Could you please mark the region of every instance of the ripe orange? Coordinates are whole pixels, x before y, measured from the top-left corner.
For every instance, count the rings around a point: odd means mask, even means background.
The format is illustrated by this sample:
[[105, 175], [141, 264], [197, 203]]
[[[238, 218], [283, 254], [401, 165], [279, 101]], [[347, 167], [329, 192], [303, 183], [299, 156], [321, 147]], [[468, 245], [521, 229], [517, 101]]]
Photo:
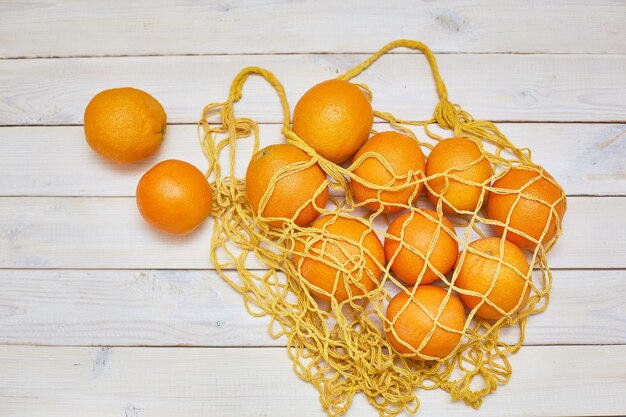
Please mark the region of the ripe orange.
[[94, 96], [87, 106], [84, 115], [84, 129], [87, 141], [92, 149], [106, 159], [118, 163], [127, 163], [141, 160], [155, 153], [162, 143], [166, 128], [166, 115], [160, 103], [149, 94], [141, 90], [127, 87], [105, 90]]
[[[397, 278], [410, 285], [418, 284], [429, 284], [438, 278], [436, 271], [443, 275], [451, 270], [456, 260], [458, 252], [458, 244], [454, 237], [442, 227], [438, 228], [438, 214], [430, 209], [414, 212], [412, 219], [410, 211], [396, 218], [388, 228], [387, 233], [394, 237], [386, 237], [384, 246], [386, 257], [390, 263], [391, 269]], [[454, 233], [454, 228], [452, 224], [447, 218], [442, 216], [441, 220], [444, 226]], [[425, 260], [431, 241], [435, 241], [433, 249], [428, 258], [429, 265], [425, 267]]]
[[[542, 244], [549, 242], [556, 234], [557, 222], [561, 222], [566, 210], [565, 196], [562, 190], [550, 181], [552, 177], [547, 172], [542, 170], [543, 176], [539, 172], [519, 167], [511, 169], [500, 178], [493, 183], [493, 188], [487, 206], [487, 214], [489, 218], [506, 224], [510, 211], [511, 217], [508, 223], [509, 229], [505, 238], [519, 246], [532, 249], [540, 239]], [[503, 235], [505, 229], [501, 226], [493, 226], [498, 235]], [[555, 206], [555, 213], [551, 212], [550, 205], [561, 199]], [[534, 241], [526, 238], [515, 231], [529, 235]], [[521, 194], [520, 200], [516, 203], [517, 197]], [[546, 235], [541, 236], [546, 228]], [[539, 199], [543, 201], [532, 200], [531, 198]], [[504, 190], [496, 192], [498, 188]]]
[[296, 104], [293, 115], [293, 131], [323, 157], [335, 163], [341, 163], [349, 159], [363, 144], [369, 136], [373, 123], [373, 111], [368, 98], [357, 86], [347, 81], [334, 79], [317, 84], [305, 93]]
[[[497, 237], [475, 240], [469, 246], [474, 252], [467, 251], [463, 260], [461, 262], [462, 252], [457, 263], [458, 275], [454, 284], [463, 302], [469, 309], [473, 309], [485, 298], [501, 309], [504, 313], [498, 310], [486, 301], [476, 310], [476, 315], [488, 319], [498, 319], [506, 315], [513, 313], [526, 304], [530, 291], [530, 286], [526, 285], [526, 276], [530, 267], [522, 250], [512, 243], [505, 240], [502, 253], [500, 247], [502, 239]], [[476, 292], [481, 295], [465, 294], [460, 290]], [[488, 258], [488, 256], [502, 259], [501, 265], [497, 260]], [[521, 275], [512, 268], [507, 263], [520, 270]], [[488, 292], [493, 282], [492, 291]]]
[[[394, 191], [382, 191], [379, 196], [383, 206], [383, 212], [392, 213], [402, 210], [407, 205], [411, 205], [418, 196], [423, 184], [417, 181], [422, 178], [425, 167], [424, 156], [417, 141], [411, 137], [392, 131], [377, 134], [370, 138], [358, 151], [354, 157], [354, 162], [363, 155], [370, 152], [378, 155], [390, 165], [392, 172], [387, 169], [384, 164], [375, 157], [368, 157], [354, 170], [354, 174], [364, 181], [381, 186], [406, 186]], [[378, 199], [379, 190], [367, 187], [358, 179], [352, 178], [352, 188], [356, 199], [361, 202]], [[377, 201], [371, 201], [364, 205], [371, 210], [378, 210], [381, 204]]]
[[166, 160], [157, 164], [144, 174], [138, 184], [136, 192], [136, 199], [139, 210], [144, 219], [155, 228], [164, 232], [175, 235], [182, 235], [190, 233], [200, 225], [211, 212], [212, 200], [212, 190], [204, 174], [191, 164], [178, 160]]
[[[489, 185], [488, 179], [493, 175], [491, 165], [475, 142], [466, 138], [451, 138], [440, 141], [431, 151], [426, 162], [426, 175], [429, 179], [427, 190], [432, 204], [437, 205], [439, 199], [443, 199], [442, 207], [445, 212], [466, 211], [473, 212], [480, 208], [479, 203], [483, 184]], [[485, 190], [483, 201], [487, 199], [488, 191]], [[470, 181], [471, 185], [464, 183], [460, 179]]]
[[312, 202], [314, 198], [317, 207], [321, 208], [325, 206], [328, 200], [328, 185], [315, 196], [322, 185], [326, 180], [326, 175], [317, 163], [301, 170], [296, 167], [286, 175], [281, 175], [271, 190], [270, 183], [273, 176], [281, 169], [291, 164], [305, 165], [310, 162], [311, 157], [301, 150], [290, 144], [279, 144], [266, 147], [254, 155], [248, 167], [246, 177], [246, 191], [249, 202], [255, 214], [259, 216], [260, 204], [265, 191], [272, 192], [262, 212], [263, 217], [280, 219], [266, 222], [273, 227], [281, 227], [285, 221], [292, 220], [299, 226], [307, 225], [319, 216], [319, 212]]
[[[445, 358], [455, 349], [461, 339], [464, 328], [466, 317], [463, 305], [459, 299], [454, 294], [450, 294], [446, 302], [447, 291], [439, 287], [430, 285], [416, 287], [413, 299], [403, 290], [391, 299], [387, 309], [386, 317], [391, 323], [386, 332], [386, 337], [397, 352], [407, 354], [414, 358], [419, 359]], [[441, 315], [437, 318], [438, 311], [445, 301]], [[419, 348], [424, 341], [424, 346]]]
[[357, 219], [328, 215], [320, 218], [310, 226], [321, 231], [314, 237], [309, 237], [306, 243], [301, 240], [297, 241], [295, 247], [294, 264], [302, 276], [313, 286], [320, 289], [310, 288], [311, 293], [323, 300], [329, 300], [333, 297], [339, 304], [350, 297], [349, 291], [353, 296], [358, 296], [370, 291], [377, 285], [385, 263], [384, 249], [375, 233]]

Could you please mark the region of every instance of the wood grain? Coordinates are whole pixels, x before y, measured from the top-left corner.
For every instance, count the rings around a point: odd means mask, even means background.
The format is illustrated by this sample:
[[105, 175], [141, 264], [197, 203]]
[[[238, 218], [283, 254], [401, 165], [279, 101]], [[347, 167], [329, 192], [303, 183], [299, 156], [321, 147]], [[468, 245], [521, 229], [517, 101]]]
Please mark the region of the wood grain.
[[[5, 197], [0, 200], [0, 268], [59, 268], [210, 269], [209, 248], [212, 221], [207, 221], [193, 234], [182, 237], [166, 236], [151, 229], [140, 217], [133, 198], [111, 198]], [[563, 226], [565, 233], [549, 256], [551, 268], [626, 268], [626, 236], [618, 232], [626, 228], [626, 219], [623, 214], [626, 207], [626, 197], [573, 197], [568, 200], [568, 209]], [[248, 268], [265, 268], [259, 261], [249, 260]]]
[[[387, 42], [399, 38], [421, 39], [435, 50], [451, 99], [478, 118], [506, 122], [500, 126], [517, 145], [531, 147], [535, 160], [546, 167], [564, 186], [570, 196], [563, 237], [549, 257], [555, 275], [549, 310], [529, 320], [525, 347], [511, 358], [514, 370], [511, 382], [486, 399], [479, 413], [452, 400], [441, 390], [420, 393], [422, 415], [477, 416], [593, 416], [626, 415], [626, 309], [622, 308], [626, 290], [626, 161], [626, 42], [626, 2], [613, 0], [557, 0], [549, 2], [424, 0], [360, 1], [237, 1], [155, 0], [121, 1], [42, 0], [35, 2], [0, 2], [0, 417], [94, 416], [159, 417], [324, 415], [314, 388], [296, 378], [281, 341], [267, 335], [267, 318], [252, 319], [241, 306], [241, 297], [215, 275], [208, 258], [211, 222], [189, 238], [169, 238], [152, 231], [139, 217], [132, 195], [140, 175], [157, 160], [179, 157], [205, 168], [193, 127], [206, 103], [225, 100], [232, 77], [247, 65], [270, 68], [285, 85], [291, 107], [311, 85], [349, 69]], [[164, 148], [150, 160], [127, 167], [109, 166], [87, 149], [82, 133], [83, 110], [91, 97], [103, 89], [129, 85], [144, 89], [162, 101], [171, 124]], [[358, 78], [373, 88], [375, 107], [409, 119], [429, 118], [437, 99], [428, 66], [420, 55], [399, 49]], [[263, 144], [280, 142], [278, 101], [273, 91], [259, 79], [251, 79], [236, 113], [260, 121]], [[364, 398], [358, 395], [347, 417], [374, 414]], [[241, 176], [252, 151], [244, 146], [238, 152], [236, 171]], [[94, 347], [85, 345], [128, 345], [133, 347]]]
[[[168, 121], [175, 123], [196, 123], [206, 103], [225, 101], [232, 78], [244, 67], [255, 65], [272, 70], [285, 86], [292, 107], [304, 92], [320, 81], [334, 77], [360, 63], [367, 55], [323, 55], [262, 55], [143, 57], [9, 60], [0, 60], [0, 125], [82, 124], [84, 108], [95, 94], [107, 88], [133, 86], [150, 92], [162, 103], [168, 115]], [[626, 121], [626, 55], [471, 55], [439, 55], [438, 61], [452, 101], [460, 104], [476, 118], [493, 120], [524, 121], [593, 121], [597, 122]], [[371, 86], [374, 93], [374, 106], [404, 119], [430, 119], [437, 100], [431, 73], [422, 55], [416, 54], [387, 55], [357, 79]], [[258, 77], [246, 84], [243, 101], [237, 107], [237, 114], [251, 117], [260, 122], [280, 122], [280, 107], [275, 92]]]
[[626, 49], [623, 40], [626, 9], [622, 2], [569, 0], [533, 3], [532, 7], [511, 0], [499, 1], [496, 8], [491, 2], [475, 0], [460, 3], [448, 0], [433, 2], [391, 1], [300, 1], [206, 2], [161, 0], [124, 2], [103, 0], [84, 2], [74, 0], [19, 3], [9, 3], [0, 9], [0, 57], [96, 56], [107, 55], [272, 53], [333, 52], [371, 52], [397, 37], [423, 40], [438, 52], [526, 52], [587, 53], [625, 53]]
[[[204, 170], [207, 165], [197, 140], [196, 127], [191, 125], [170, 125], [164, 142], [159, 152], [153, 157], [140, 163], [124, 166], [109, 164], [93, 153], [86, 143], [82, 126], [34, 127], [0, 127], [0, 195], [11, 196], [134, 196], [136, 186], [142, 174], [157, 162], [164, 159], [183, 159]], [[562, 185], [569, 195], [626, 195], [626, 163], [623, 157], [626, 153], [626, 124], [599, 124], [503, 123], [498, 126], [517, 146], [530, 148], [535, 161], [545, 167]], [[243, 178], [252, 154], [252, 140], [243, 140], [238, 143], [237, 154], [236, 175]], [[285, 139], [280, 132], [280, 125], [264, 125], [260, 126], [261, 147], [276, 143], [283, 143]], [[420, 139], [424, 139], [425, 135], [421, 129], [414, 129]], [[225, 154], [221, 161], [224, 168], [230, 165]], [[389, 129], [386, 125], [376, 125], [377, 130]]]
[[[213, 271], [153, 270], [0, 270], [0, 344], [70, 345], [75, 346], [102, 345], [145, 346], [285, 346], [285, 339], [272, 339], [268, 333], [269, 317], [254, 318], [245, 311], [241, 297]], [[556, 270], [550, 304], [546, 312], [530, 318], [526, 332], [525, 345], [626, 344], [626, 310], [622, 307], [626, 295], [626, 271], [586, 271]], [[513, 340], [517, 335], [517, 329], [503, 329], [502, 340]], [[229, 271], [231, 279], [237, 280], [235, 271]]]
[[[116, 415], [155, 417], [179, 415], [197, 417], [211, 415], [228, 416], [324, 416], [315, 388], [297, 379], [284, 348], [249, 349], [243, 348], [96, 348], [1, 346], [0, 351], [0, 415], [16, 415], [16, 409], [20, 417], [84, 415], [95, 417]], [[511, 381], [485, 400], [479, 412], [450, 399], [448, 394], [439, 390], [418, 393], [422, 404], [420, 415], [474, 416], [499, 416], [509, 410], [517, 416], [562, 416], [623, 415], [626, 410], [626, 346], [584, 346], [558, 347], [539, 346], [523, 348], [510, 358], [514, 373]], [[347, 416], [373, 415], [373, 411], [362, 396], [358, 394]]]

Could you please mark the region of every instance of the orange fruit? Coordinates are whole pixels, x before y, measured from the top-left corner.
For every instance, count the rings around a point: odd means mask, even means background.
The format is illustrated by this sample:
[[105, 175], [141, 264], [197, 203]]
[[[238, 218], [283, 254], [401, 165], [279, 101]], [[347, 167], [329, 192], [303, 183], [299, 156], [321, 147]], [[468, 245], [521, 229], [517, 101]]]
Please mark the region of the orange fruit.
[[319, 154], [323, 157], [335, 163], [341, 163], [349, 159], [363, 144], [370, 134], [373, 123], [373, 111], [368, 98], [360, 88], [348, 81], [333, 79], [315, 85], [302, 96], [295, 107], [293, 115], [293, 131]]
[[152, 96], [144, 91], [127, 87], [104, 90], [93, 97], [87, 106], [84, 115], [84, 129], [87, 142], [94, 151], [106, 159], [118, 163], [127, 163], [141, 160], [155, 153], [162, 143], [166, 128], [166, 114], [160, 103]]
[[[450, 294], [446, 301], [448, 291], [434, 285], [424, 285], [416, 288], [413, 298], [404, 291], [399, 292], [396, 296], [392, 298], [387, 308], [386, 317], [390, 322], [389, 329], [385, 329], [386, 337], [397, 352], [404, 354], [414, 354], [409, 357], [421, 359], [445, 358], [455, 349], [461, 339], [464, 328], [466, 317], [463, 305], [456, 295]], [[437, 318], [438, 311], [443, 303], [445, 303], [441, 315]], [[425, 339], [425, 345], [420, 347]]]
[[[426, 161], [427, 190], [432, 203], [437, 206], [438, 200], [442, 199], [442, 209], [447, 212], [469, 211], [473, 212], [480, 208], [479, 203], [482, 191], [482, 184], [490, 185], [488, 181], [493, 174], [491, 165], [475, 142], [466, 138], [450, 138], [441, 141], [433, 148]], [[486, 201], [489, 192], [485, 189], [483, 201]], [[460, 180], [467, 180], [472, 184], [466, 184]]]
[[138, 184], [136, 192], [136, 200], [140, 213], [147, 222], [160, 231], [175, 235], [183, 235], [192, 232], [204, 221], [211, 212], [212, 200], [212, 190], [204, 174], [194, 166], [186, 162], [178, 160], [166, 160], [157, 164], [144, 174]]
[[358, 296], [370, 291], [377, 285], [385, 263], [384, 249], [377, 236], [372, 230], [356, 219], [328, 215], [320, 218], [310, 226], [315, 229], [321, 229], [315, 237], [308, 237], [306, 241], [298, 240], [295, 245], [294, 265], [306, 281], [311, 284], [310, 290], [312, 294], [323, 300], [329, 300], [333, 297], [339, 304], [350, 297], [349, 291], [353, 296]]
[[[375, 134], [360, 148], [354, 157], [354, 161], [358, 160], [361, 156], [369, 152], [377, 155], [389, 164], [392, 169], [391, 173], [384, 164], [375, 157], [366, 157], [354, 171], [355, 175], [364, 181], [381, 186], [405, 186], [397, 190], [391, 191], [381, 191], [380, 198], [383, 208], [383, 212], [392, 213], [402, 210], [407, 205], [411, 205], [418, 196], [422, 186], [422, 182], [416, 182], [422, 177], [425, 167], [424, 156], [417, 141], [411, 137], [392, 131]], [[352, 188], [356, 199], [361, 202], [373, 199], [378, 199], [379, 190], [368, 187], [359, 180], [352, 178]], [[377, 201], [371, 201], [364, 205], [371, 210], [378, 210], [381, 204]]]
[[[438, 214], [430, 209], [414, 212], [412, 219], [410, 211], [396, 218], [389, 226], [386, 232], [393, 237], [386, 237], [384, 245], [386, 257], [390, 263], [390, 268], [397, 278], [410, 285], [418, 284], [429, 284], [438, 278], [437, 272], [443, 275], [451, 270], [456, 260], [458, 252], [458, 244], [454, 237], [442, 227], [444, 226], [455, 233], [453, 225], [447, 218], [442, 216], [441, 221], [443, 226], [438, 228], [439, 222]], [[425, 267], [425, 260], [428, 249], [433, 241], [435, 242], [433, 249], [428, 258], [429, 265]]]
[[302, 169], [295, 167], [286, 175], [280, 177], [276, 182], [272, 190], [270, 186], [271, 179], [279, 170], [291, 164], [304, 165], [310, 162], [311, 157], [303, 151], [290, 144], [280, 144], [269, 146], [261, 150], [254, 155], [248, 167], [246, 175], [246, 193], [250, 204], [255, 215], [259, 216], [260, 203], [267, 190], [271, 194], [263, 210], [262, 216], [268, 218], [274, 217], [279, 219], [266, 222], [273, 227], [281, 227], [285, 221], [292, 220], [299, 226], [307, 225], [319, 216], [319, 211], [313, 204], [314, 197], [316, 206], [320, 208], [324, 207], [328, 200], [328, 186], [326, 186], [318, 193], [319, 189], [326, 180], [326, 175], [317, 163]]
[[[477, 239], [468, 246], [475, 251], [467, 251], [461, 262], [462, 254], [460, 255], [456, 267], [458, 275], [454, 284], [463, 302], [469, 309], [473, 309], [486, 298], [485, 302], [476, 310], [476, 315], [488, 319], [498, 319], [506, 315], [513, 313], [526, 304], [530, 291], [530, 286], [526, 286], [526, 276], [530, 267], [523, 252], [514, 244], [504, 239], [503, 252], [500, 248], [502, 239], [498, 237]], [[470, 295], [460, 290], [475, 292], [481, 295]], [[489, 256], [502, 259], [502, 263], [494, 259], [488, 258]], [[501, 309], [504, 313], [489, 304], [486, 300]], [[508, 263], [520, 271], [521, 275], [513, 268]], [[493, 288], [489, 291], [493, 284]]]
[[[511, 214], [506, 239], [521, 247], [533, 249], [539, 239], [543, 245], [556, 236], [557, 226], [563, 219], [566, 209], [565, 195], [559, 187], [551, 182], [552, 176], [540, 168], [542, 173], [531, 170], [517, 167], [511, 169], [493, 183], [493, 188], [487, 206], [487, 214], [489, 218], [506, 224], [510, 212]], [[503, 226], [493, 225], [495, 231], [502, 236], [505, 230]], [[550, 205], [561, 199], [555, 206], [553, 214]], [[527, 238], [517, 232], [522, 232], [530, 236], [533, 240]], [[521, 194], [520, 200], [516, 203], [517, 197]], [[531, 198], [539, 199], [543, 201], [532, 200]], [[498, 192], [494, 189], [503, 189]]]

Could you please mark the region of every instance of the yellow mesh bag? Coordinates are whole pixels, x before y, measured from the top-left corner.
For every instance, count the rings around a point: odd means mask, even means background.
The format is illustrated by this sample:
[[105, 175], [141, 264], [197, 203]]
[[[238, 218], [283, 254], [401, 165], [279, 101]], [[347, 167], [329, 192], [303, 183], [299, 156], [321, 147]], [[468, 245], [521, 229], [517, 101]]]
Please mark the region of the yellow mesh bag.
[[[416, 389], [445, 389], [455, 400], [462, 399], [474, 408], [480, 407], [482, 398], [510, 379], [511, 369], [507, 356], [521, 348], [527, 317], [546, 309], [551, 282], [551, 274], [545, 256], [561, 234], [558, 204], [565, 206], [565, 195], [560, 187], [543, 169], [532, 162], [530, 150], [517, 148], [489, 121], [477, 120], [450, 101], [432, 52], [423, 43], [400, 39], [387, 45], [360, 64], [337, 78], [350, 81], [392, 48], [405, 47], [421, 51], [429, 62], [440, 98], [432, 118], [424, 121], [399, 120], [389, 113], [375, 111], [373, 115], [388, 126], [416, 139], [425, 151], [443, 138], [432, 129], [437, 126], [449, 136], [470, 138], [475, 141], [493, 168], [493, 177], [481, 187], [492, 193], [513, 194], [517, 205], [522, 199], [539, 201], [532, 193], [494, 188], [491, 183], [515, 166], [538, 173], [535, 180], [546, 179], [558, 187], [562, 195], [554, 202], [541, 201], [550, 211], [550, 218], [556, 222], [556, 235], [549, 239], [547, 225], [539, 240], [513, 228], [506, 222], [489, 220], [483, 210], [451, 216], [457, 233], [449, 230], [441, 221], [443, 213], [441, 202], [434, 207], [438, 217], [438, 233], [445, 230], [457, 240], [461, 258], [473, 250], [467, 247], [472, 240], [494, 234], [490, 225], [503, 226], [505, 235], [513, 232], [540, 244], [526, 253], [531, 268], [526, 274], [494, 254], [490, 259], [498, 261], [498, 268], [510, 267], [523, 278], [530, 293], [528, 301], [520, 310], [496, 320], [484, 320], [474, 314], [479, 306], [490, 301], [483, 294], [481, 303], [469, 312], [462, 331], [447, 328], [438, 321], [443, 307], [434, 315], [428, 313], [435, 324], [418, 349], [409, 354], [397, 354], [385, 336], [385, 330], [397, 336], [392, 321], [385, 317], [386, 307], [392, 295], [404, 291], [412, 301], [416, 290], [401, 283], [384, 263], [375, 260], [383, 275], [370, 291], [358, 282], [367, 271], [363, 259], [376, 257], [360, 244], [360, 253], [349, 262], [343, 262], [312, 249], [311, 241], [331, 243], [337, 238], [327, 231], [296, 225], [292, 219], [284, 219], [284, 226], [278, 229], [267, 226], [270, 219], [254, 215], [247, 200], [245, 180], [235, 176], [235, 161], [242, 162], [237, 152], [237, 140], [253, 137], [255, 154], [259, 147], [259, 128], [252, 119], [235, 117], [234, 106], [242, 97], [242, 88], [250, 75], [262, 76], [278, 92], [283, 112], [282, 133], [288, 142], [310, 155], [311, 162], [291, 164], [275, 174], [261, 202], [260, 214], [272, 194], [277, 181], [317, 163], [326, 173], [332, 196], [326, 207], [317, 207], [322, 215], [331, 215], [330, 225], [339, 218], [357, 219], [364, 227], [360, 243], [372, 231], [382, 238], [393, 238], [385, 232], [390, 219], [380, 211], [367, 211], [353, 197], [350, 180], [361, 181], [353, 172], [367, 155], [354, 161], [349, 167], [337, 165], [321, 157], [291, 130], [290, 112], [283, 87], [271, 73], [259, 67], [246, 67], [233, 79], [228, 99], [205, 107], [198, 129], [201, 145], [209, 163], [208, 176], [214, 176], [214, 222], [210, 254], [217, 273], [242, 295], [246, 309], [253, 316], [270, 315], [269, 331], [274, 338], [284, 337], [296, 374], [317, 388], [323, 408], [332, 416], [346, 413], [356, 392], [362, 392], [382, 417], [395, 415], [403, 410], [414, 412], [420, 407]], [[340, 304], [329, 293], [330, 302], [322, 301], [311, 293], [322, 291], [303, 278], [300, 269], [302, 258], [315, 259], [336, 268], [340, 278], [335, 285], [344, 285], [349, 298]], [[420, 357], [424, 360], [413, 359], [438, 327], [463, 334], [460, 342], [451, 354], [444, 358]], [[458, 269], [439, 277], [439, 285], [446, 290], [446, 299], [464, 291], [455, 285]], [[424, 173], [417, 172], [398, 178], [405, 184], [428, 183]], [[406, 212], [421, 213], [429, 202], [421, 196], [417, 203], [404, 206]], [[229, 170], [223, 174], [220, 162], [229, 158]], [[394, 187], [367, 184], [380, 192]], [[466, 181], [447, 171], [442, 177]], [[372, 94], [366, 86], [357, 84], [371, 99]], [[416, 127], [424, 128], [424, 136], [413, 133]], [[432, 243], [425, 255], [426, 263], [433, 248]], [[237, 271], [236, 279], [229, 270]]]

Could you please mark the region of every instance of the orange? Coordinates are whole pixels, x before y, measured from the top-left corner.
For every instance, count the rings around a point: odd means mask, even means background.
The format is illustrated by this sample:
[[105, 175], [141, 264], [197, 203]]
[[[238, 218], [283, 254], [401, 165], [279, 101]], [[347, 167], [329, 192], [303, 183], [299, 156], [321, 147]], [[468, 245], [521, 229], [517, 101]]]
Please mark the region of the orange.
[[309, 237], [307, 241], [297, 240], [295, 247], [294, 264], [304, 279], [311, 284], [310, 292], [322, 300], [329, 300], [333, 298], [339, 303], [348, 299], [351, 293], [354, 298], [372, 290], [377, 285], [385, 263], [384, 250], [376, 234], [361, 222], [353, 218], [339, 217], [328, 215], [320, 218], [313, 223], [311, 227], [320, 231], [315, 237]]
[[157, 164], [144, 174], [138, 184], [136, 192], [136, 199], [139, 210], [144, 219], [158, 230], [175, 235], [182, 235], [190, 233], [200, 225], [211, 212], [212, 200], [212, 190], [204, 174], [194, 166], [186, 162], [178, 160], [166, 160]]
[[108, 160], [118, 163], [127, 163], [141, 160], [155, 153], [162, 143], [166, 128], [166, 115], [160, 103], [149, 94], [141, 90], [127, 87], [105, 90], [94, 96], [87, 106], [84, 115], [84, 129], [87, 141], [91, 148], [97, 153]]
[[293, 131], [323, 157], [335, 163], [341, 163], [349, 159], [363, 144], [370, 134], [373, 123], [373, 111], [368, 98], [360, 88], [348, 81], [333, 79], [317, 84], [305, 93], [296, 104], [293, 115]]
[[[390, 263], [390, 268], [397, 278], [410, 285], [431, 283], [438, 278], [437, 272], [443, 275], [451, 270], [456, 260], [458, 252], [458, 245], [455, 237], [445, 230], [444, 226], [455, 233], [452, 223], [445, 217], [441, 217], [442, 226], [438, 230], [439, 219], [438, 214], [430, 209], [414, 212], [412, 219], [410, 211], [396, 218], [389, 226], [387, 232], [391, 237], [386, 237], [384, 246], [386, 257]], [[425, 267], [425, 260], [428, 249], [434, 240], [434, 247], [428, 258], [429, 265]]]
[[[352, 178], [352, 188], [356, 199], [361, 202], [378, 199], [379, 190], [367, 187], [361, 180], [381, 186], [390, 186], [399, 187], [405, 184], [402, 188], [392, 191], [381, 191], [380, 196], [384, 212], [393, 213], [401, 210], [407, 205], [411, 205], [418, 196], [423, 183], [417, 181], [422, 178], [425, 167], [424, 156], [417, 141], [411, 137], [392, 131], [377, 134], [370, 138], [358, 151], [354, 157], [354, 162], [367, 153], [372, 153], [378, 156], [366, 157], [354, 171], [357, 179]], [[377, 201], [371, 201], [364, 205], [371, 210], [378, 210], [381, 204]], [[387, 162], [393, 171], [388, 170], [378, 157]]]
[[[469, 309], [473, 309], [486, 298], [485, 302], [476, 310], [476, 315], [488, 319], [498, 319], [506, 315], [513, 313], [526, 304], [530, 291], [530, 286], [526, 286], [526, 276], [530, 267], [522, 250], [512, 243], [504, 240], [503, 252], [500, 248], [502, 239], [498, 237], [491, 237], [474, 241], [469, 246], [473, 251], [468, 250], [461, 262], [463, 254], [461, 253], [455, 269], [458, 269], [458, 275], [454, 284], [463, 302]], [[489, 256], [502, 259], [502, 264], [495, 259], [488, 259]], [[471, 291], [480, 295], [471, 295], [462, 291]], [[501, 310], [495, 308], [487, 302], [487, 300]], [[515, 267], [521, 274], [517, 273], [511, 266]], [[489, 293], [489, 288], [493, 286]]]
[[[392, 298], [387, 308], [386, 317], [391, 323], [390, 328], [386, 330], [386, 337], [397, 352], [419, 359], [445, 358], [455, 349], [461, 339], [464, 328], [466, 317], [463, 305], [459, 299], [452, 293], [446, 301], [447, 291], [434, 285], [424, 285], [416, 288], [413, 298], [403, 290]], [[441, 314], [435, 322], [440, 307], [445, 303]], [[425, 341], [424, 345], [420, 350], [420, 346]]]
[[[324, 207], [328, 200], [328, 184], [320, 192], [320, 188], [326, 180], [326, 175], [317, 162], [304, 169], [300, 169], [296, 166], [285, 175], [280, 176], [271, 190], [270, 185], [272, 177], [281, 169], [291, 164], [304, 165], [310, 162], [311, 158], [308, 154], [292, 145], [286, 144], [279, 144], [266, 147], [254, 155], [248, 167], [246, 175], [246, 193], [250, 204], [255, 215], [259, 216], [260, 204], [265, 192], [272, 192], [263, 210], [262, 216], [268, 218], [278, 218], [280, 219], [266, 222], [273, 227], [281, 227], [285, 221], [292, 220], [299, 226], [307, 225], [319, 216], [318, 208]], [[317, 209], [312, 203], [315, 198]]]
[[[540, 240], [543, 245], [555, 237], [558, 225], [562, 220], [566, 210], [565, 195], [559, 187], [551, 182], [552, 178], [547, 172], [542, 170], [543, 176], [537, 171], [517, 167], [511, 169], [493, 183], [493, 188], [487, 206], [487, 214], [489, 218], [506, 224], [510, 212], [512, 217], [508, 223], [509, 229], [506, 235], [506, 239], [521, 247], [533, 249]], [[494, 226], [495, 231], [502, 236], [504, 232], [504, 226]], [[553, 214], [550, 205], [561, 199], [555, 206]], [[533, 240], [527, 238], [516, 232], [522, 232], [530, 236]], [[516, 203], [516, 198], [521, 194], [520, 200]], [[531, 198], [539, 199], [543, 201], [532, 200]]]
[[[490, 178], [493, 172], [490, 164], [475, 142], [466, 138], [450, 138], [441, 141], [433, 148], [426, 162], [427, 190], [431, 201], [436, 207], [438, 200], [442, 199], [442, 209], [447, 213], [463, 211], [469, 211], [473, 212], [480, 208], [479, 205], [483, 184], [490, 185]], [[485, 190], [482, 201], [486, 201], [489, 192]], [[466, 184], [460, 180], [467, 180], [472, 184]]]

